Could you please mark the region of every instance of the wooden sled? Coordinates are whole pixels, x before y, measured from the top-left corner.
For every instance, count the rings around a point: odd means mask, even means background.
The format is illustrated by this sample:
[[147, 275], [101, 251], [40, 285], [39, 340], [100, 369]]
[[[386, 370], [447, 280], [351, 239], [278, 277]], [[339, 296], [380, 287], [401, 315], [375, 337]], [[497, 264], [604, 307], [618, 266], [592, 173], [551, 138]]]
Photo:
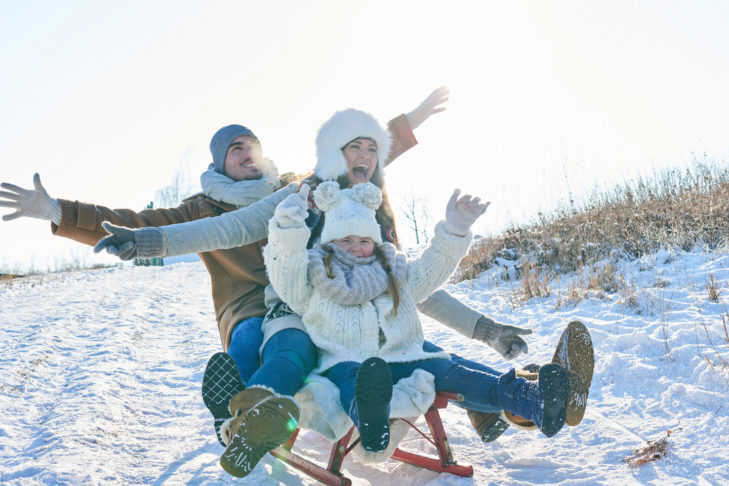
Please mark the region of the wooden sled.
[[[463, 397], [459, 394], [444, 392], [438, 392], [432, 405], [424, 415], [430, 434], [424, 432], [414, 424], [404, 419], [398, 419], [404, 421], [414, 429], [435, 447], [438, 458], [423, 456], [396, 448], [390, 458], [438, 472], [444, 472], [465, 477], [472, 477], [474, 467], [459, 465], [454, 460], [438, 410], [446, 408], [449, 400], [462, 401]], [[328, 486], [351, 486], [352, 481], [342, 474], [340, 470], [343, 460], [359, 443], [359, 439], [349, 444], [354, 428], [351, 428], [347, 434], [333, 445], [326, 469], [291, 451], [299, 432], [298, 428], [284, 445], [273, 450], [271, 454], [278, 459]]]

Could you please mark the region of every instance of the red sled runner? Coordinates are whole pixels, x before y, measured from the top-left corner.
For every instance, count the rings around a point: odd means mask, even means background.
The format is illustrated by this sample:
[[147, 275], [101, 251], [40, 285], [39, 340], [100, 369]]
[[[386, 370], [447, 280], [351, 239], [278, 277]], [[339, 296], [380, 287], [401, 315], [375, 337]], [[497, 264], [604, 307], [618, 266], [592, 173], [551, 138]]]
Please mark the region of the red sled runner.
[[[429, 457], [405, 451], [396, 448], [390, 458], [438, 472], [444, 472], [465, 477], [472, 477], [474, 467], [459, 465], [454, 460], [438, 409], [445, 409], [449, 400], [462, 401], [463, 397], [459, 394], [444, 392], [438, 392], [432, 405], [424, 415], [430, 433], [424, 432], [414, 424], [404, 419], [397, 419], [404, 421], [435, 447], [438, 458]], [[329, 459], [328, 466], [324, 468], [291, 451], [299, 432], [298, 428], [284, 445], [273, 450], [271, 454], [278, 459], [328, 486], [349, 486], [353, 483], [340, 470], [343, 460], [359, 443], [359, 438], [350, 445], [350, 441], [354, 428], [351, 428], [347, 434], [334, 444]]]

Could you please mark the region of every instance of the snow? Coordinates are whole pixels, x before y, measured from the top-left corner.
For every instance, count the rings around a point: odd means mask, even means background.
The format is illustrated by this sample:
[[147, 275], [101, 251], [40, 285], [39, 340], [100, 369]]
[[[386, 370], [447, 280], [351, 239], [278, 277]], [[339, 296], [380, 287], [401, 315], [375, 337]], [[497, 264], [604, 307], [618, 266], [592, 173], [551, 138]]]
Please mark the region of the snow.
[[[303, 485], [318, 484], [312, 479], [268, 455], [247, 479], [229, 477], [217, 464], [222, 450], [212, 431], [212, 420], [198, 393], [205, 363], [220, 347], [209, 290], [210, 280], [200, 261], [159, 267], [122, 267], [27, 277], [0, 284], [0, 418], [0, 484], [236, 484]], [[471, 305], [502, 322], [529, 327], [535, 332], [528, 337], [530, 352], [519, 364], [548, 362], [564, 325], [574, 318], [585, 322], [595, 345], [596, 365], [585, 419], [578, 427], [566, 427], [550, 440], [539, 433], [510, 429], [494, 443], [480, 443], [465, 413], [454, 405], [441, 412], [456, 461], [475, 466], [473, 479], [440, 474], [391, 460], [368, 466], [348, 456], [342, 468], [356, 485], [591, 484], [729, 484], [729, 346], [721, 316], [729, 320], [728, 253], [664, 251], [637, 261], [618, 263], [617, 270], [634, 289], [634, 295], [596, 293], [577, 303], [564, 302], [570, 279], [566, 277], [552, 283], [552, 295], [514, 305], [513, 293], [519, 286], [499, 281], [497, 268], [476, 279], [448, 286], [450, 290]], [[471, 341], [424, 317], [425, 336], [453, 352], [506, 369], [511, 365], [479, 342]], [[622, 460], [650, 440], [663, 437], [671, 429], [669, 455], [641, 467], [628, 467]], [[324, 465], [332, 443], [311, 432], [304, 432], [293, 449]], [[706, 284], [712, 274], [722, 291], [718, 303], [709, 300]], [[404, 441], [411, 450], [429, 450], [412, 432]]]

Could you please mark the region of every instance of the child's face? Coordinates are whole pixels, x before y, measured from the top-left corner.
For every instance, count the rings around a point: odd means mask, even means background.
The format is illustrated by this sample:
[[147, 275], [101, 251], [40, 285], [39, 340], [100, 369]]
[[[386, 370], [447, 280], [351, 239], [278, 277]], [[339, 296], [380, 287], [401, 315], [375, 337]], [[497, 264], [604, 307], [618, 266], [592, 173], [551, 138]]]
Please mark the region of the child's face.
[[339, 239], [333, 240], [332, 243], [333, 243], [347, 252], [359, 258], [369, 257], [373, 255], [375, 244], [372, 238], [352, 235]]

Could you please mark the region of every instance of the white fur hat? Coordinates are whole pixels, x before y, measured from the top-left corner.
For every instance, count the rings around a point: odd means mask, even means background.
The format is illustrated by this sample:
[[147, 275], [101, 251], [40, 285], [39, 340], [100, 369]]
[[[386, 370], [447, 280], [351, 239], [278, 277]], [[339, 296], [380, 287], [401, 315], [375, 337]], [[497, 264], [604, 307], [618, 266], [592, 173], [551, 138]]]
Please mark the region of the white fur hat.
[[380, 189], [370, 182], [357, 184], [351, 188], [340, 190], [338, 183], [333, 180], [320, 183], [314, 192], [314, 202], [324, 213], [324, 225], [321, 235], [321, 243], [325, 244], [337, 239], [352, 235], [372, 238], [377, 245], [382, 244], [381, 229], [375, 218], [375, 210], [381, 205], [382, 197]]
[[381, 172], [389, 156], [392, 139], [390, 131], [381, 126], [373, 116], [365, 112], [350, 108], [335, 113], [330, 119], [323, 123], [317, 135], [316, 143], [317, 153], [317, 164], [315, 168], [315, 175], [323, 180], [335, 180], [339, 177], [346, 174], [348, 170], [347, 163], [342, 150], [345, 145], [356, 138], [365, 137], [373, 139], [377, 145], [378, 164]]

